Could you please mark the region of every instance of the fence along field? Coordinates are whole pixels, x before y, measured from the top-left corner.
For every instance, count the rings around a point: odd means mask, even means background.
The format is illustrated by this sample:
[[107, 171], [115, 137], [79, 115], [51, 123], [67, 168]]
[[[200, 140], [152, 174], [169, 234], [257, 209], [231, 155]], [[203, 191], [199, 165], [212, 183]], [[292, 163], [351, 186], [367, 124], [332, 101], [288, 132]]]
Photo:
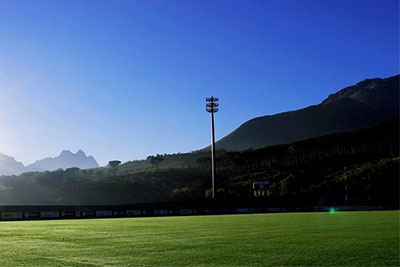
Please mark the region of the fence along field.
[[199, 266], [270, 266], [283, 265], [292, 266], [296, 265], [311, 266], [399, 266], [399, 211], [370, 211], [372, 212], [300, 213], [286, 213], [204, 216], [185, 216], [132, 219], [128, 218], [77, 220], [54, 220], [1, 222], [0, 255], [0, 266], [80, 266], [91, 265], [102, 266], [117, 265], [121, 266], [138, 265], [178, 266], [186, 265]]
[[106, 206], [102, 208], [94, 207], [78, 207], [58, 206], [54, 207], [48, 206], [6, 206], [0, 207], [0, 221], [13, 220], [57, 219], [74, 219], [97, 218], [110, 218], [133, 217], [164, 216], [206, 215], [231, 214], [273, 213], [284, 212], [305, 212], [350, 211], [390, 210], [390, 207], [374, 206], [324, 206], [304, 208], [282, 208], [278, 207], [262, 208], [223, 208], [199, 209], [183, 208], [179, 209], [173, 208], [151, 208], [143, 209], [133, 208], [127, 209], [123, 207], [115, 206]]

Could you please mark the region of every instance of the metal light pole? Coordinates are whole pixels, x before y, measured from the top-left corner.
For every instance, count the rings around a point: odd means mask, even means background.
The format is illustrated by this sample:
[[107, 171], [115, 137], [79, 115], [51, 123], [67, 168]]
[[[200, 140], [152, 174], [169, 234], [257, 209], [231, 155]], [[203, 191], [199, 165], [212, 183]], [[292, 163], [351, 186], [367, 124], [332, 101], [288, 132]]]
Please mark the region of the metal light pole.
[[215, 143], [214, 122], [214, 113], [218, 111], [219, 109], [218, 110], [219, 103], [218, 105], [219, 98], [211, 96], [210, 98], [206, 98], [206, 111], [210, 113], [211, 113], [211, 144], [212, 164], [212, 196], [213, 200], [215, 196]]
[[345, 180], [344, 178], [345, 184], [345, 189], [344, 187], [345, 191], [345, 202], [347, 205], [348, 201], [348, 191], [347, 178], [346, 171], [346, 167], [344, 167], [344, 176]]

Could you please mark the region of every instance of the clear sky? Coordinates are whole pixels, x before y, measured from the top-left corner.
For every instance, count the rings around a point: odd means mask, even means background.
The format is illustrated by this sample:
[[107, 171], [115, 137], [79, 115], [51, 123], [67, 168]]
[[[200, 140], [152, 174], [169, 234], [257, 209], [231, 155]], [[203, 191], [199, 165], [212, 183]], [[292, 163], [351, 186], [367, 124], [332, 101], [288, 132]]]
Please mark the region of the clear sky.
[[149, 155], [159, 153], [185, 152], [202, 148], [210, 143], [210, 117], [205, 111], [205, 97], [212, 95], [220, 97], [221, 110], [216, 115], [216, 135], [220, 139], [250, 118], [296, 109], [318, 103], [331, 93], [366, 78], [388, 77], [399, 73], [399, 2], [395, 0], [358, 1], [344, 0], [327, 1], [319, 0], [213, 0], [144, 0], [36, 1], [0, 0], [0, 152], [12, 156], [26, 164], [44, 157], [58, 155], [64, 148], [74, 151], [81, 149], [94, 156], [101, 165], [112, 159], [128, 160], [144, 158]]

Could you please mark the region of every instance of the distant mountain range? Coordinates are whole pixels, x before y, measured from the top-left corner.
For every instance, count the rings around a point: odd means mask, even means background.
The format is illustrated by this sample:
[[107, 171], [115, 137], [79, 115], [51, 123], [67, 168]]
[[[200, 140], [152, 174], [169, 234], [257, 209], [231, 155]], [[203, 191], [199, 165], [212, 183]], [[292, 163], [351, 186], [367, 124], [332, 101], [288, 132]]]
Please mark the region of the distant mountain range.
[[78, 150], [75, 154], [68, 150], [63, 150], [59, 156], [52, 158], [50, 157], [39, 160], [25, 167], [22, 163], [17, 161], [13, 158], [6, 155], [0, 153], [0, 175], [16, 175], [20, 174], [24, 172], [37, 171], [52, 171], [58, 169], [65, 169], [73, 167], [77, 167], [82, 169], [86, 169], [99, 167], [99, 165], [93, 156], [87, 156], [82, 150]]
[[[352, 131], [373, 126], [399, 117], [399, 91], [400, 75], [387, 78], [367, 79], [330, 95], [319, 104], [293, 111], [281, 113], [274, 115], [260, 117], [247, 121], [238, 128], [217, 142], [216, 149], [225, 149], [230, 151], [261, 148], [273, 145], [291, 143], [302, 140], [338, 132]], [[87, 156], [81, 149], [75, 153], [65, 150], [58, 157], [39, 160], [25, 167], [22, 163], [6, 155], [0, 154], [0, 175], [18, 174], [30, 171], [40, 171], [62, 169], [77, 167], [83, 169], [100, 167], [92, 156]]]
[[352, 86], [343, 89], [334, 94], [332, 94], [320, 104], [293, 111], [267, 116], [260, 117], [247, 121], [234, 131], [218, 141], [216, 145], [217, 149], [236, 150], [244, 150], [250, 148], [260, 148], [272, 145], [289, 143], [305, 139], [324, 135], [336, 132], [350, 131], [372, 126], [386, 121], [399, 116], [399, 82], [400, 74], [392, 77], [384, 79], [377, 78], [364, 80]]
[[25, 171], [25, 167], [22, 163], [15, 160], [14, 158], [0, 153], [0, 175], [10, 175], [23, 173]]

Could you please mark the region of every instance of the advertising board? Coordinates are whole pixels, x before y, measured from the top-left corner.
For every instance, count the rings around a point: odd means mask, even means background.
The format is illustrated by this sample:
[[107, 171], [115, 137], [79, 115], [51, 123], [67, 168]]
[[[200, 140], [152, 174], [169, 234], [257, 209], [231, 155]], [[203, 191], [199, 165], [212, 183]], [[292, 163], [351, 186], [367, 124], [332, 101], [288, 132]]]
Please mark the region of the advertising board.
[[127, 210], [126, 213], [126, 215], [131, 216], [138, 216], [142, 214], [141, 211], [142, 210]]
[[40, 217], [43, 218], [56, 218], [60, 217], [60, 213], [57, 211], [47, 211], [43, 212], [40, 212]]
[[99, 217], [111, 217], [112, 215], [112, 211], [108, 210], [103, 210], [99, 211], [96, 211], [96, 216]]
[[18, 219], [22, 218], [22, 212], [2, 212], [1, 214], [1, 218], [4, 219]]

